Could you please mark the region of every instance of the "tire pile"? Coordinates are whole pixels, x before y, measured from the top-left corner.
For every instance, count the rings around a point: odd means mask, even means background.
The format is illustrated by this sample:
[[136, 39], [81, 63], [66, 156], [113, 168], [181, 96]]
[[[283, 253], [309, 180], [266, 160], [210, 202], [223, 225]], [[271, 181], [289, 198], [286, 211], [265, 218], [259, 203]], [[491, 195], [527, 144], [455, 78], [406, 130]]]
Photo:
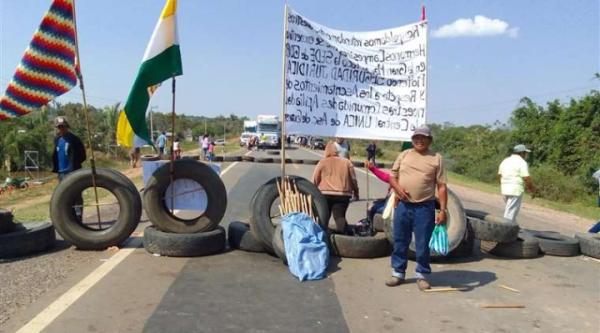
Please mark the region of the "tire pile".
[[[255, 194], [250, 203], [251, 217], [249, 223], [237, 221], [231, 223], [228, 230], [229, 244], [233, 248], [251, 252], [266, 252], [278, 257], [285, 263], [286, 259], [281, 226], [272, 219], [271, 212], [278, 197], [277, 182], [281, 178], [274, 178], [261, 186]], [[328, 232], [327, 240], [331, 254], [342, 257], [363, 258], [372, 258], [390, 255], [391, 249], [384, 233], [380, 232], [372, 236], [365, 237], [349, 236]], [[331, 216], [326, 199], [315, 185], [307, 179], [296, 176], [289, 176], [296, 185], [301, 193], [311, 195], [313, 199], [313, 210], [317, 215], [319, 224], [324, 230], [328, 230], [328, 223]]]
[[61, 236], [80, 250], [103, 250], [112, 246], [119, 246], [128, 238], [138, 225], [141, 217], [142, 203], [138, 190], [130, 179], [116, 170], [101, 168], [96, 168], [95, 185], [110, 192], [115, 196], [119, 206], [119, 215], [109, 228], [100, 230], [91, 228], [82, 223], [82, 216], [77, 216], [73, 207], [82, 204], [81, 197], [84, 190], [93, 187], [92, 169], [81, 169], [69, 174], [65, 179], [58, 184], [52, 195], [50, 203], [50, 216], [54, 227]]
[[[556, 256], [577, 256], [580, 252], [589, 256], [600, 258], [600, 236], [593, 234], [577, 234], [575, 238], [566, 236], [554, 231], [541, 231], [522, 229], [516, 224], [502, 217], [495, 216], [481, 211], [467, 210], [468, 221], [473, 230], [476, 238], [481, 240], [480, 247], [483, 252], [502, 257], [518, 259], [536, 258], [542, 254]], [[581, 238], [585, 240], [580, 245]]]
[[219, 225], [225, 213], [227, 205], [227, 194], [225, 186], [217, 173], [210, 166], [190, 158], [173, 161], [173, 183], [178, 179], [188, 179], [200, 184], [206, 193], [207, 203], [205, 211], [199, 216], [188, 219], [179, 218], [168, 209], [166, 200], [171, 199], [167, 189], [171, 183], [170, 164], [166, 164], [158, 168], [150, 178], [143, 192], [144, 209], [148, 218], [152, 224], [145, 229], [143, 242], [146, 250], [151, 253], [166, 256], [180, 257], [203, 256], [222, 252], [226, 245], [226, 236], [224, 228]]
[[56, 238], [54, 228], [49, 222], [44, 222], [14, 223], [12, 212], [0, 208], [0, 259], [18, 257], [32, 254], [50, 249], [55, 245]]

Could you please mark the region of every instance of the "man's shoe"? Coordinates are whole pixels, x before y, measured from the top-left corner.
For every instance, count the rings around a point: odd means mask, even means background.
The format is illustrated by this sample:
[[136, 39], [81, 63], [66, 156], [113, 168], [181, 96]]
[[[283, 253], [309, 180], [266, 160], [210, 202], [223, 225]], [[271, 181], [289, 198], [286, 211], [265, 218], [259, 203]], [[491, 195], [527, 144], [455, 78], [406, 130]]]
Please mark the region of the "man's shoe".
[[392, 276], [385, 281], [386, 286], [393, 287], [393, 286], [397, 286], [403, 283], [405, 280], [404, 278], [400, 278], [395, 276]]
[[431, 288], [431, 287], [427, 280], [423, 279], [417, 279], [417, 282], [416, 282], [419, 289], [419, 290], [423, 291]]

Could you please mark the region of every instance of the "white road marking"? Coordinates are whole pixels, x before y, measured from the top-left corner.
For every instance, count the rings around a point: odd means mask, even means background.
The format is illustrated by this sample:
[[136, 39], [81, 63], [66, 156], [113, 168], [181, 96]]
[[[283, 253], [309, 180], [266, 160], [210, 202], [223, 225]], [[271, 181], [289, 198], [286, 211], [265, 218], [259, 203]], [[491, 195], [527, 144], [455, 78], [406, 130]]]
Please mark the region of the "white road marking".
[[16, 333], [40, 332], [44, 329], [53, 321], [76, 301], [86, 292], [106, 275], [138, 247], [142, 244], [142, 237], [138, 237], [131, 240], [127, 243], [129, 247], [120, 250], [108, 260], [96, 269], [73, 287], [61, 296], [20, 329]]
[[[17, 333], [22, 333], [39, 332], [43, 330], [82, 296], [111, 271], [129, 255], [142, 245], [143, 231], [136, 238], [132, 238], [127, 241], [126, 248], [122, 248], [92, 272], [47, 307], [26, 324], [17, 331]], [[234, 166], [239, 162], [234, 162], [223, 171], [221, 172], [221, 176], [225, 175]]]

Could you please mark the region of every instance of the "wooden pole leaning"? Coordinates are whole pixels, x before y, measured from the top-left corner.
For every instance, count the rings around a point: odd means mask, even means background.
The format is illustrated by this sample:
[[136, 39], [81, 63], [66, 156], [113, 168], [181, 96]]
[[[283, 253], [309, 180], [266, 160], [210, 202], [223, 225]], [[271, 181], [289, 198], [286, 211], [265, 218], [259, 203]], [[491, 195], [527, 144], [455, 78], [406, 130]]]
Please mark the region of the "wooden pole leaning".
[[76, 69], [77, 68], [76, 72], [79, 82], [79, 86], [82, 92], [83, 108], [86, 125], [86, 136], [88, 145], [90, 152], [90, 164], [92, 172], [92, 185], [94, 190], [94, 194], [98, 223], [98, 228], [102, 231], [102, 226], [101, 219], [99, 201], [96, 180], [97, 173], [95, 163], [95, 159], [93, 147], [91, 139], [91, 128], [89, 118], [85, 89], [81, 67], [80, 55], [79, 50], [76, 18], [75, 1], [73, 1], [73, 19], [75, 35]]
[[[283, 181], [286, 175], [285, 164], [286, 156], [285, 156], [287, 140], [286, 139], [285, 121], [286, 99], [286, 77], [287, 79], [286, 70], [286, 59], [287, 55], [286, 48], [286, 41], [288, 14], [287, 2], [284, 6], [284, 23], [283, 34], [282, 57], [282, 86], [281, 109], [281, 135], [280, 139], [281, 149], [281, 180]], [[283, 201], [284, 197], [279, 199]]]
[[172, 129], [171, 134], [170, 157], [170, 173], [171, 195], [171, 212], [173, 215], [174, 209], [174, 190], [175, 186], [174, 181], [174, 152], [175, 128], [175, 112], [176, 80], [175, 76], [172, 76], [172, 110], [171, 121]]

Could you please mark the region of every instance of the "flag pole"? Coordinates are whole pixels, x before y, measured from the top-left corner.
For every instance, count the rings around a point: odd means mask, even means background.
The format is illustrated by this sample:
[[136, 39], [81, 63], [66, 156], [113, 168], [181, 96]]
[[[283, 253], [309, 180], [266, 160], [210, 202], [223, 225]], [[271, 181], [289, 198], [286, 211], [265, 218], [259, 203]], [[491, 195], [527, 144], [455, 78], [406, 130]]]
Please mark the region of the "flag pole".
[[286, 150], [285, 147], [287, 143], [285, 127], [286, 127], [285, 115], [286, 103], [286, 58], [287, 54], [286, 49], [286, 39], [288, 16], [288, 7], [286, 2], [284, 5], [284, 27], [283, 31], [282, 64], [282, 97], [281, 120], [282, 124], [281, 129], [281, 140], [280, 138], [281, 146], [281, 176], [282, 182], [285, 177], [286, 172], [285, 169], [286, 158], [285, 153]]
[[[83, 108], [86, 125], [86, 133], [87, 141], [90, 151], [90, 162], [92, 173], [92, 184], [94, 191], [95, 201], [98, 220], [98, 228], [102, 230], [98, 194], [96, 180], [97, 171], [96, 171], [94, 151], [91, 139], [91, 128], [89, 118], [85, 89], [81, 67], [81, 65], [78, 41], [78, 34], [76, 17], [75, 0], [73, 0], [72, 10], [74, 27], [75, 32], [74, 36], [75, 40], [76, 64], [76, 72], [79, 82], [79, 86], [82, 92]], [[83, 209], [83, 202], [82, 204], [82, 211]]]
[[171, 116], [172, 127], [170, 153], [170, 173], [171, 195], [171, 212], [173, 215], [174, 209], [174, 186], [175, 188], [174, 181], [174, 151], [175, 129], [175, 110], [176, 82], [176, 78], [173, 74], [172, 79], [172, 118]]

